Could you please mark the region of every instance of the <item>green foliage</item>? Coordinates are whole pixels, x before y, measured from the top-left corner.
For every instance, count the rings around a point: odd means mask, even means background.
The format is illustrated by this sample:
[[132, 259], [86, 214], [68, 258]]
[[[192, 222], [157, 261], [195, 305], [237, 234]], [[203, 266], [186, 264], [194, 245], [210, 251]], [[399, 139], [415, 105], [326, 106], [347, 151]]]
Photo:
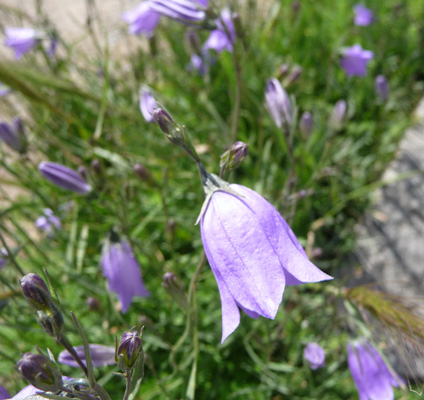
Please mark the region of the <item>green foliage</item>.
[[[187, 28], [164, 17], [150, 40], [120, 32], [129, 56], [118, 46], [96, 41], [96, 50], [61, 41], [58, 54], [47, 63], [40, 50], [30, 53], [19, 61], [0, 61], [0, 79], [15, 91], [3, 99], [2, 113], [10, 117], [22, 113], [31, 145], [27, 157], [18, 158], [3, 145], [0, 151], [0, 229], [22, 270], [42, 274], [46, 268], [64, 311], [66, 331], [72, 344], [82, 345], [69, 312], [74, 311], [90, 342], [114, 346], [114, 337], [134, 326], [144, 327], [145, 374], [138, 399], [191, 398], [194, 392], [197, 399], [349, 399], [357, 397], [346, 361], [346, 322], [338, 310], [335, 295], [322, 291], [322, 284], [287, 288], [276, 320], [252, 319], [243, 314], [240, 327], [221, 345], [221, 305], [215, 279], [208, 265], [201, 268], [203, 252], [198, 226], [194, 226], [204, 198], [195, 164], [177, 147], [169, 143], [156, 125], [145, 122], [138, 108], [138, 89], [145, 84], [152, 88], [155, 97], [180, 124], [184, 124], [208, 171], [218, 173], [219, 157], [236, 139], [249, 143], [249, 155], [228, 179], [259, 191], [283, 214], [309, 252], [316, 247], [323, 249], [321, 258], [312, 261], [332, 275], [336, 272], [347, 253], [354, 248], [353, 227], [370, 203], [371, 190], [381, 184], [380, 176], [393, 157], [423, 87], [424, 39], [424, 11], [420, 0], [370, 0], [367, 5], [376, 13], [377, 21], [369, 27], [353, 26], [353, 1], [303, 0], [297, 12], [288, 0], [258, 1], [235, 1], [232, 8], [240, 14], [242, 29], [234, 54], [222, 52], [204, 77], [186, 69], [191, 54], [183, 39]], [[0, 273], [0, 383], [14, 393], [24, 386], [13, 366], [23, 352], [49, 347], [55, 356], [63, 349], [41, 331], [19, 290], [20, 273], [11, 259]], [[130, 243], [142, 268], [143, 279], [151, 294], [150, 298], [136, 298], [127, 314], [120, 313], [115, 294], [109, 292], [100, 267], [102, 246], [111, 228], [120, 232]], [[305, 110], [313, 113], [314, 129], [308, 137], [302, 136], [295, 121], [292, 133], [296, 181], [289, 182], [291, 164], [287, 144], [264, 107], [265, 82], [284, 64], [302, 67], [301, 78], [286, 87], [298, 118]], [[85, 165], [93, 191], [86, 196], [78, 196], [54, 186], [37, 171], [37, 164], [46, 159], [75, 169]], [[376, 54], [365, 77], [348, 78], [339, 65], [341, 48], [358, 43]], [[175, 272], [190, 293], [191, 311], [183, 312], [161, 286], [164, 272]], [[125, 389], [125, 380], [111, 374], [118, 366], [95, 369], [96, 380], [108, 390], [112, 399], [120, 399]], [[46, 207], [61, 217], [63, 227], [49, 238], [34, 231], [33, 223]], [[318, 342], [326, 351], [326, 368], [310, 371], [302, 352], [309, 341]], [[342, 129], [334, 130], [328, 124], [335, 102], [345, 98], [349, 108]], [[387, 102], [382, 102], [375, 93], [374, 78], [381, 73], [388, 78], [391, 93]], [[142, 182], [132, 171], [137, 162], [149, 169], [154, 179]], [[91, 311], [86, 303], [89, 296], [100, 300], [100, 310]], [[238, 113], [236, 65], [240, 65], [240, 109]], [[80, 371], [64, 366], [61, 371], [68, 376], [81, 376]], [[1, 7], [3, 18], [17, 18], [13, 10]], [[91, 168], [92, 160], [100, 161], [100, 173]], [[20, 15], [26, 27], [37, 22]], [[199, 31], [203, 43], [209, 32]], [[72, 204], [68, 210], [59, 211], [66, 204]]]

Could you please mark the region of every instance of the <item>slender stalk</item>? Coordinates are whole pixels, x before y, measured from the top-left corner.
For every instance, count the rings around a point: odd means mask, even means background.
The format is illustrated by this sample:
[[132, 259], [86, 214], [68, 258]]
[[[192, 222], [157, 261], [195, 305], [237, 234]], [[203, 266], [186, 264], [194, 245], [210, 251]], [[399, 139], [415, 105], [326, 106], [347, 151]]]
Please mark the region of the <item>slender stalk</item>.
[[126, 378], [126, 387], [124, 395], [123, 400], [128, 400], [129, 394], [130, 396], [130, 391], [132, 376], [131, 371], [127, 370], [125, 374]]
[[232, 116], [232, 120], [230, 136], [233, 144], [237, 141], [240, 115], [241, 107], [241, 94], [242, 78], [241, 73], [242, 73], [240, 61], [238, 57], [236, 46], [234, 44], [233, 54], [233, 58], [235, 77], [236, 81], [235, 88], [235, 96], [233, 112]]
[[12, 252], [11, 252], [9, 247], [0, 230], [0, 240], [7, 253], [7, 257], [11, 260], [13, 265], [14, 265], [21, 275], [25, 275], [25, 273], [17, 261]]
[[66, 337], [67, 336], [62, 335], [61, 339], [59, 341], [71, 355], [78, 364], [81, 369], [82, 369], [84, 373], [88, 378], [88, 371], [85, 365], [69, 341]]

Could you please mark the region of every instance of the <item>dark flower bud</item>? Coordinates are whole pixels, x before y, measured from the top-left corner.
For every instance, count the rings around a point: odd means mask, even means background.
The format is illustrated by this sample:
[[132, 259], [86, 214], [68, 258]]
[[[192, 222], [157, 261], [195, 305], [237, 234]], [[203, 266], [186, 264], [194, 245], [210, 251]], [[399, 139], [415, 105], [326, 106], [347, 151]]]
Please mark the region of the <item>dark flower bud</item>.
[[163, 277], [162, 285], [166, 291], [171, 297], [183, 310], [187, 310], [189, 307], [185, 291], [184, 286], [175, 273], [170, 272], [166, 272]]
[[156, 122], [167, 137], [171, 142], [177, 145], [180, 145], [184, 143], [184, 138], [181, 129], [172, 117], [166, 110], [161, 108], [158, 108], [153, 111], [153, 117]]
[[309, 136], [312, 130], [313, 126], [313, 120], [312, 116], [310, 112], [307, 111], [302, 114], [300, 122], [300, 130], [302, 134], [306, 137]]
[[28, 145], [27, 138], [24, 131], [24, 127], [21, 119], [17, 117], [13, 119], [13, 124], [10, 124], [0, 121], [0, 139], [8, 146], [12, 149], [20, 153], [20, 154], [24, 154], [27, 150]]
[[298, 80], [302, 72], [302, 68], [298, 67], [295, 67], [291, 73], [287, 78], [285, 82], [286, 86], [288, 86]]
[[280, 79], [286, 75], [289, 69], [288, 65], [286, 64], [282, 64], [279, 69], [278, 74], [278, 78]]
[[101, 307], [100, 301], [98, 298], [92, 297], [88, 297], [86, 301], [87, 306], [90, 310], [91, 311], [99, 311]]
[[87, 179], [87, 170], [85, 166], [79, 166], [77, 171], [79, 175], [81, 175], [82, 178]]
[[92, 159], [91, 166], [92, 170], [98, 175], [100, 175], [102, 172], [102, 167], [101, 163], [98, 159], [94, 159], [93, 161]]
[[195, 30], [189, 29], [186, 31], [185, 38], [187, 43], [192, 53], [199, 54], [201, 53], [201, 46], [199, 37], [198, 33]]
[[227, 151], [222, 154], [220, 162], [220, 168], [224, 167], [230, 170], [238, 167], [243, 160], [247, 157], [248, 153], [248, 146], [245, 142], [238, 141], [233, 144]]
[[119, 345], [117, 350], [116, 357], [118, 364], [123, 371], [132, 369], [143, 355], [142, 340], [142, 332], [138, 333], [137, 331], [129, 331], [123, 333], [120, 339]]
[[55, 363], [45, 356], [40, 354], [25, 353], [18, 362], [17, 365], [19, 371], [32, 385], [41, 390], [51, 392], [56, 392], [62, 389], [63, 385], [62, 380], [62, 375]]
[[63, 326], [63, 316], [54, 301], [43, 279], [35, 274], [31, 273], [26, 275], [22, 278], [20, 283], [22, 288], [23, 293], [28, 302], [35, 312], [38, 323], [40, 324], [48, 335], [58, 339], [62, 336]]
[[151, 177], [151, 172], [143, 165], [139, 163], [136, 163], [133, 168], [134, 173], [140, 178], [140, 180], [147, 182], [151, 180], [152, 176]]

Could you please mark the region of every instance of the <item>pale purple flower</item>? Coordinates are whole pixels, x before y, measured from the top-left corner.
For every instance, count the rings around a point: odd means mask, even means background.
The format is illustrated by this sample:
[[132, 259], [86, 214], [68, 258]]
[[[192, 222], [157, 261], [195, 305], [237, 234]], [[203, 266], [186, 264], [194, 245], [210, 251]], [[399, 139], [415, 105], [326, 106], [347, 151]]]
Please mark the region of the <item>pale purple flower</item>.
[[311, 369], [314, 370], [325, 366], [325, 354], [323, 348], [316, 343], [312, 342], [305, 347], [304, 352], [304, 357], [309, 363]]
[[123, 14], [122, 17], [124, 20], [130, 24], [129, 31], [132, 34], [144, 34], [148, 36], [152, 36], [154, 30], [160, 19], [160, 14], [150, 8], [152, 1], [148, 0], [141, 3], [134, 9], [130, 11]]
[[44, 209], [43, 211], [43, 215], [37, 218], [35, 222], [35, 226], [39, 229], [43, 231], [49, 236], [51, 237], [55, 231], [56, 230], [60, 230], [61, 228], [61, 223], [60, 219], [56, 216], [54, 214], [52, 210], [50, 209]]
[[332, 114], [330, 118], [330, 125], [333, 129], [337, 129], [336, 130], [341, 128], [346, 114], [347, 104], [345, 100], [339, 100], [335, 105]]
[[39, 33], [38, 35], [37, 31], [31, 28], [25, 28], [9, 27], [5, 28], [6, 38], [5, 45], [12, 48], [15, 53], [15, 59], [21, 58], [24, 54], [28, 52], [34, 48], [39, 44], [40, 40]]
[[38, 167], [38, 168], [42, 175], [48, 179], [56, 185], [74, 192], [78, 193], [83, 194], [87, 193], [91, 191], [91, 186], [75, 171], [63, 165], [57, 163], [49, 162], [41, 162]]
[[10, 396], [6, 389], [2, 386], [0, 384], [0, 400], [5, 400], [10, 399]]
[[368, 26], [373, 23], [374, 19], [374, 15], [372, 11], [363, 5], [359, 4], [358, 4], [354, 6], [354, 14], [355, 12], [354, 20], [354, 24], [358, 26]]
[[303, 135], [307, 136], [311, 133], [313, 126], [313, 121], [312, 114], [309, 112], [307, 111], [302, 114], [300, 122], [300, 131], [301, 131]]
[[392, 386], [399, 387], [400, 378], [390, 371], [377, 350], [367, 342], [364, 343], [348, 344], [348, 364], [354, 381], [359, 393], [360, 400], [393, 400], [394, 396]]
[[217, 282], [222, 304], [222, 343], [236, 329], [240, 322], [240, 308], [250, 317], [255, 318], [261, 315], [267, 318], [274, 319], [280, 305], [286, 285], [295, 285], [332, 279], [310, 262], [304, 250], [285, 220], [271, 204], [256, 192], [243, 186], [235, 184], [229, 185], [216, 176], [207, 174], [205, 184], [207, 199], [202, 210], [200, 219], [201, 235], [206, 255]]
[[101, 262], [104, 276], [107, 278], [110, 290], [117, 293], [121, 306], [122, 312], [125, 313], [131, 304], [134, 296], [149, 296], [149, 293], [145, 287], [141, 277], [140, 266], [130, 246], [125, 242], [117, 243], [111, 243], [105, 246]]
[[223, 9], [220, 15], [220, 18], [216, 19], [217, 28], [211, 32], [209, 37], [205, 43], [203, 47], [203, 51], [214, 50], [219, 53], [225, 50], [232, 52], [233, 50], [233, 45], [236, 39], [236, 34], [231, 11], [228, 9]]
[[41, 392], [41, 390], [32, 385], [29, 385], [25, 387], [14, 396], [13, 395], [12, 399], [17, 400], [24, 400], [37, 393], [37, 392]]
[[27, 140], [22, 121], [19, 117], [14, 117], [13, 124], [9, 124], [5, 122], [0, 121], [0, 138], [7, 146], [16, 151], [22, 154], [26, 152], [28, 143]]
[[206, 18], [206, 13], [198, 2], [193, 0], [150, 0], [150, 6], [151, 10], [155, 11], [163, 15], [188, 25], [195, 24], [202, 22]]
[[277, 127], [281, 128], [285, 125], [291, 125], [292, 121], [292, 113], [290, 100], [286, 92], [283, 88], [281, 84], [276, 78], [272, 78], [266, 82], [265, 98], [267, 107]]
[[374, 55], [372, 51], [362, 49], [361, 45], [357, 44], [345, 49], [343, 53], [343, 56], [340, 62], [341, 67], [343, 68], [348, 76], [365, 76], [368, 62], [373, 59]]
[[[115, 364], [115, 347], [102, 345], [98, 344], [89, 344], [90, 353], [94, 367], [100, 367], [108, 365]], [[78, 364], [67, 350], [63, 350], [58, 357], [58, 362], [75, 368], [79, 368]], [[86, 364], [86, 360], [84, 346], [77, 346], [73, 348], [81, 359], [85, 366]]]
[[386, 78], [382, 75], [378, 75], [375, 80], [375, 89], [378, 96], [384, 101], [386, 101], [388, 97], [389, 93], [388, 82]]
[[139, 97], [139, 104], [141, 112], [144, 118], [147, 122], [154, 122], [153, 113], [154, 109], [158, 107], [155, 100], [153, 96], [147, 88], [143, 88], [140, 90]]
[[0, 96], [4, 96], [8, 94], [12, 91], [8, 86], [1, 82], [0, 83]]

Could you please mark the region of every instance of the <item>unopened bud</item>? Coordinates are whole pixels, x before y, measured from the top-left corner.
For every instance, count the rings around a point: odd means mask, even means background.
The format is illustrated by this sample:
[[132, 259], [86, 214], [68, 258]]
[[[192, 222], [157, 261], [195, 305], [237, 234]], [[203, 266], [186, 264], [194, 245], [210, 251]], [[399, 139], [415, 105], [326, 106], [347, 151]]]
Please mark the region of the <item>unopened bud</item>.
[[185, 291], [184, 286], [175, 273], [170, 272], [166, 272], [163, 277], [162, 285], [166, 291], [171, 297], [183, 310], [187, 310], [189, 307]]
[[30, 273], [23, 277], [20, 282], [22, 289], [24, 295], [30, 305], [35, 311], [37, 320], [47, 334], [58, 339], [62, 336], [63, 327], [64, 323], [62, 314], [55, 303], [43, 279], [36, 274]]
[[330, 125], [333, 129], [337, 130], [341, 129], [342, 126], [344, 121], [345, 115], [346, 114], [347, 104], [345, 100], [339, 100], [335, 105], [330, 120]]
[[310, 134], [312, 130], [313, 126], [313, 122], [312, 115], [310, 112], [307, 111], [302, 114], [300, 122], [300, 130], [302, 134], [307, 138]]
[[247, 157], [248, 153], [248, 146], [245, 142], [238, 141], [233, 144], [227, 151], [222, 154], [220, 162], [220, 167], [222, 168], [224, 167], [230, 170], [238, 167], [243, 160]]
[[187, 43], [190, 48], [190, 52], [197, 54], [201, 54], [201, 46], [199, 37], [196, 31], [191, 29], [187, 29], [189, 30], [186, 30], [185, 38]]
[[278, 79], [280, 79], [286, 75], [289, 69], [288, 65], [286, 64], [282, 64], [279, 69], [278, 74]]
[[87, 179], [87, 170], [85, 166], [79, 166], [77, 171], [82, 178]]
[[133, 168], [134, 173], [141, 179], [139, 180], [145, 181], [147, 182], [151, 180], [152, 176], [151, 177], [151, 172], [143, 165], [139, 163], [136, 163]]
[[25, 353], [18, 362], [17, 365], [19, 371], [32, 385], [41, 390], [49, 392], [57, 392], [63, 388], [62, 375], [57, 365], [44, 355], [39, 354]]
[[298, 80], [302, 72], [302, 68], [297, 66], [298, 67], [295, 67], [291, 73], [287, 78], [285, 82], [286, 86], [288, 86]]
[[101, 307], [100, 301], [98, 298], [92, 297], [88, 297], [86, 301], [86, 304], [90, 311], [99, 311]]
[[143, 355], [142, 340], [142, 332], [138, 333], [137, 331], [129, 331], [123, 333], [120, 340], [116, 355], [116, 360], [118, 364], [123, 371], [130, 370], [133, 368]]
[[93, 161], [92, 159], [91, 166], [92, 170], [98, 175], [100, 175], [102, 172], [102, 167], [101, 163], [98, 159], [94, 159]]
[[153, 118], [170, 141], [175, 144], [180, 146], [184, 144], [184, 138], [182, 130], [172, 117], [166, 110], [160, 108], [156, 108], [153, 113]]

